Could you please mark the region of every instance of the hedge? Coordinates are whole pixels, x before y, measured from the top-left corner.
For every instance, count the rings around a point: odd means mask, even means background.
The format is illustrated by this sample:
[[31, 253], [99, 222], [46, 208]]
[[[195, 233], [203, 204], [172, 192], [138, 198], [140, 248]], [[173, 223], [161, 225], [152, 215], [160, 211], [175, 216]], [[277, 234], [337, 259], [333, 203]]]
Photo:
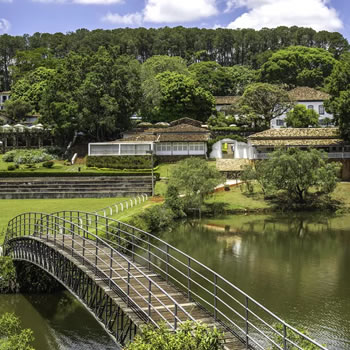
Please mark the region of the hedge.
[[[86, 163], [87, 167], [107, 168], [118, 169], [152, 169], [152, 161], [151, 156], [145, 156], [87, 156]], [[156, 164], [156, 160], [154, 157], [154, 164]]]
[[[52, 177], [105, 177], [134, 176], [132, 177], [139, 176], [151, 176], [151, 171], [145, 172], [134, 172], [130, 171], [124, 172], [120, 171], [112, 172], [57, 172], [53, 171], [47, 172], [29, 172], [31, 171], [23, 172], [16, 172], [0, 171], [0, 178], [14, 178], [29, 177], [36, 178], [45, 177], [43, 178]], [[154, 172], [154, 176], [156, 176], [157, 180], [161, 177], [159, 172]]]

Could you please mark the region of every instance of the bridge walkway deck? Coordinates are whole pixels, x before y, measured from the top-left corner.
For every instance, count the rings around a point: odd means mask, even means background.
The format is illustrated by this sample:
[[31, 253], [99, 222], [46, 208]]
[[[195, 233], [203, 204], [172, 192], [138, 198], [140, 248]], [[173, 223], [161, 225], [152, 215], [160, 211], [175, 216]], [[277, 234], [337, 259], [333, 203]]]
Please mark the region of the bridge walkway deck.
[[[216, 327], [223, 335], [223, 343], [226, 350], [242, 350], [247, 348], [234, 334], [224, 329], [222, 325], [214, 319], [214, 317], [196, 303], [189, 300], [181, 291], [158, 275], [153, 272], [146, 267], [131, 261], [130, 257], [122, 254], [114, 256], [112, 265], [110, 257], [111, 255], [109, 248], [106, 247], [96, 246], [96, 242], [87, 240], [80, 236], [75, 236], [73, 240], [70, 235], [57, 235], [54, 237], [45, 237], [42, 241], [66, 252], [73, 252], [71, 259], [75, 259], [84, 255], [85, 259], [84, 268], [92, 271], [89, 272], [95, 273], [96, 265], [100, 272], [107, 274], [130, 299], [137, 308], [152, 317], [152, 319], [160, 323], [167, 321], [169, 325], [174, 324], [174, 304], [169, 302], [169, 295], [173, 298], [181, 309], [177, 311], [177, 321], [180, 323], [189, 319], [189, 314], [196, 321], [206, 324], [211, 328]], [[105, 278], [96, 276], [95, 280], [109, 296], [116, 299], [125, 313], [135, 320], [135, 316], [134, 307], [130, 307], [125, 303], [121, 303], [119, 296], [110, 288], [109, 283]], [[149, 282], [150, 278], [157, 286], [151, 296], [149, 293]], [[97, 249], [99, 258], [96, 262], [96, 251]], [[152, 308], [148, 308], [151, 301]], [[140, 324], [145, 322], [140, 319]], [[162, 290], [158, 290], [160, 286]]]

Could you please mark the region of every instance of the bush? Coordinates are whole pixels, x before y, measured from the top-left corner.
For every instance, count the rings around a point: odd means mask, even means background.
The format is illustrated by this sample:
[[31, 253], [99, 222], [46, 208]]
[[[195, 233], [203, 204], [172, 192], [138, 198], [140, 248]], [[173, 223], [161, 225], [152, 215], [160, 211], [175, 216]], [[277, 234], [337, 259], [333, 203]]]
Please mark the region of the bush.
[[150, 232], [156, 232], [169, 227], [174, 219], [174, 214], [172, 210], [163, 205], [159, 205], [148, 208], [144, 211], [138, 215], [138, 220], [144, 221], [143, 230]]
[[187, 321], [179, 326], [179, 328], [175, 333], [168, 329], [162, 324], [159, 329], [153, 327], [149, 325], [144, 328], [141, 334], [136, 337], [133, 342], [126, 347], [125, 350], [150, 350], [154, 349], [161, 350], [219, 350], [224, 348], [220, 341], [221, 334], [214, 328], [212, 331], [208, 326], [193, 322]]
[[7, 169], [9, 170], [7, 171], [12, 171], [16, 170], [16, 166], [14, 165], [9, 165]]
[[54, 162], [51, 160], [49, 161], [47, 161], [42, 164], [43, 167], [48, 168], [52, 168], [54, 166]]
[[39, 149], [35, 150], [13, 150], [6, 153], [4, 155], [2, 158], [4, 162], [14, 162], [17, 164], [33, 164], [51, 160], [53, 159], [53, 156], [49, 154], [43, 149]]
[[[151, 156], [88, 156], [86, 162], [87, 167], [107, 168], [118, 169], [152, 169], [152, 163]], [[156, 159], [154, 159], [154, 165], [156, 165]]]
[[17, 151], [15, 150], [14, 150], [6, 152], [3, 156], [2, 159], [5, 162], [14, 162], [14, 158], [16, 154]]

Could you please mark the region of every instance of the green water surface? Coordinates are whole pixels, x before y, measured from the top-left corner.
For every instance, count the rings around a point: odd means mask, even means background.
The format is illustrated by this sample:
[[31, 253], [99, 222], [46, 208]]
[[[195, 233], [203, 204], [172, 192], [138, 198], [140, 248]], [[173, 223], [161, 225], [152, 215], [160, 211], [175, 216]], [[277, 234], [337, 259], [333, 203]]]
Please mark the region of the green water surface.
[[210, 219], [178, 225], [176, 230], [166, 234], [162, 237], [171, 244], [184, 251], [218, 272], [279, 316], [295, 326], [301, 326], [308, 329], [314, 338], [327, 345], [329, 349], [350, 349], [350, 215], [339, 217], [330, 217], [324, 214], [307, 213], [309, 214], [237, 215], [214, 219]]

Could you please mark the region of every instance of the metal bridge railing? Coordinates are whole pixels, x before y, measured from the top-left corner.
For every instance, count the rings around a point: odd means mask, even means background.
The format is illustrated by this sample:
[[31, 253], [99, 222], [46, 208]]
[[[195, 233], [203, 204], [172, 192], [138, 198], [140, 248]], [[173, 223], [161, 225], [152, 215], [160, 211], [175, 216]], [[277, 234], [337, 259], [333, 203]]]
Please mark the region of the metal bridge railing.
[[229, 281], [194, 258], [152, 234], [113, 219], [90, 213], [75, 211], [64, 211], [53, 214], [59, 217], [74, 223], [97, 236], [103, 237], [104, 241], [121, 253], [130, 256], [131, 260], [147, 267], [164, 278], [168, 282], [172, 284], [185, 294], [190, 301], [196, 302], [209, 312], [216, 322], [221, 325], [229, 332], [235, 335], [246, 344], [246, 348], [263, 349], [271, 348], [283, 350], [302, 350], [307, 346], [313, 345], [317, 349], [327, 350], [327, 348], [312, 339], [287, 323]]
[[[189, 319], [194, 321], [193, 317], [152, 278], [113, 246], [109, 244], [107, 240], [91, 232], [82, 226], [80, 217], [77, 222], [53, 215], [40, 213], [26, 213], [15, 217], [8, 224], [4, 246], [6, 254], [11, 254], [10, 243], [17, 239], [24, 239], [37, 238], [55, 245], [83, 263], [112, 290], [116, 292], [140, 318], [157, 326], [159, 319], [174, 331], [182, 321], [178, 315], [181, 311]], [[172, 322], [158, 310], [159, 306], [172, 316]], [[26, 252], [26, 254], [35, 254], [35, 252]], [[126, 288], [120, 288], [123, 282]], [[146, 283], [140, 280], [146, 279]], [[114, 281], [117, 276], [118, 282]], [[136, 301], [137, 297], [141, 301]], [[94, 245], [90, 246], [92, 241]], [[162, 295], [162, 299], [158, 295]]]

